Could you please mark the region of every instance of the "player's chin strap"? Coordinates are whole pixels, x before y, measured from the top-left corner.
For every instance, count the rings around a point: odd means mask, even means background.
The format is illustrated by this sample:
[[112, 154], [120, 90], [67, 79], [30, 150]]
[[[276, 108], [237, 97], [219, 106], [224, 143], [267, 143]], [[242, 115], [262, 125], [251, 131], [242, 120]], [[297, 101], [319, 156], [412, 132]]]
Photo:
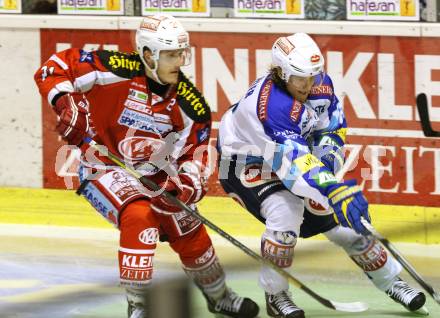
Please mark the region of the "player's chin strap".
[[249, 256], [260, 263], [265, 265], [271, 268], [285, 278], [292, 284], [303, 291], [321, 304], [328, 308], [340, 311], [349, 312], [362, 312], [368, 310], [368, 305], [364, 303], [360, 302], [344, 303], [332, 301], [322, 297], [309, 288], [285, 270], [275, 265], [267, 259], [265, 259], [224, 231], [195, 211], [177, 199], [171, 194], [165, 191], [159, 192], [162, 190], [160, 186], [143, 175], [133, 168], [125, 164], [120, 158], [108, 151], [107, 147], [98, 144], [90, 138], [85, 138], [84, 142], [104, 156], [139, 180], [145, 186], [154, 191], [157, 191], [170, 202], [199, 219], [205, 225], [237, 247]]
[[372, 236], [381, 242], [389, 251], [396, 259], [406, 270], [420, 285], [420, 286], [424, 288], [439, 305], [440, 303], [440, 294], [436, 292], [432, 286], [428, 283], [418, 274], [414, 268], [403, 256], [390, 241], [381, 235], [367, 220], [362, 217], [361, 220], [362, 223], [369, 233], [366, 234]]

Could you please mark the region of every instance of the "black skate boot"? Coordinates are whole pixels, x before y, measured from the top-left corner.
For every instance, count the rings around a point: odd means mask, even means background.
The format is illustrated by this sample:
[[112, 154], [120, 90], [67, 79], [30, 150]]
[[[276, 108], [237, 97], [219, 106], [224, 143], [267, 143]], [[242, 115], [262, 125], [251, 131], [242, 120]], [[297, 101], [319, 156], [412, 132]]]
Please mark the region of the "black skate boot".
[[255, 302], [248, 298], [240, 297], [229, 288], [227, 288], [224, 297], [216, 302], [215, 302], [209, 297], [203, 293], [207, 301], [208, 305], [208, 309], [211, 313], [218, 314], [222, 315], [226, 317], [239, 318], [253, 318], [257, 316], [259, 311], [259, 307]]
[[305, 318], [304, 311], [300, 308], [292, 301], [290, 293], [287, 291], [282, 291], [277, 294], [272, 295], [272, 294], [265, 293], [266, 299], [266, 305], [267, 313], [270, 317], [283, 318]]
[[424, 293], [415, 289], [411, 287], [404, 281], [398, 277], [390, 288], [385, 292], [388, 296], [398, 303], [402, 305], [408, 310], [412, 312], [419, 312], [423, 314], [428, 314], [427, 310], [424, 306], [426, 298]]

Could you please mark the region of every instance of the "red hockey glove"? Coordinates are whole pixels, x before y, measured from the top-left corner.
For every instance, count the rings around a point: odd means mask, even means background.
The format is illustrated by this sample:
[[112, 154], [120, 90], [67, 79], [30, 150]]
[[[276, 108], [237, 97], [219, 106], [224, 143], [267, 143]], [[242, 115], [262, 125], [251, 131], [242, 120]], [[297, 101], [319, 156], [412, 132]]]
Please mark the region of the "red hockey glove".
[[[187, 173], [179, 173], [177, 178], [169, 178], [165, 181], [159, 184], [163, 189], [173, 195], [184, 204], [189, 205], [198, 202], [206, 192], [206, 190], [202, 185], [200, 179], [195, 175]], [[167, 214], [180, 212], [183, 210], [170, 202], [161, 195], [157, 195], [151, 199], [152, 208], [157, 212]]]
[[84, 94], [80, 93], [67, 93], [57, 99], [54, 109], [59, 117], [56, 129], [63, 139], [67, 141], [71, 145], [80, 145], [84, 137], [86, 136], [90, 126], [90, 122], [88, 108], [89, 104]]

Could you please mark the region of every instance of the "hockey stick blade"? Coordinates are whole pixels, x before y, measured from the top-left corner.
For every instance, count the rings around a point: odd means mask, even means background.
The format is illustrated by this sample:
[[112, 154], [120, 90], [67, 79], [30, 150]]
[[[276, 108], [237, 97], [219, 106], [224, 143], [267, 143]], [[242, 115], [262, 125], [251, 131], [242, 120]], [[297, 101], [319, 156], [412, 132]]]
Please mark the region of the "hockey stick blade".
[[335, 308], [335, 310], [345, 312], [363, 312], [369, 309], [367, 304], [362, 302], [344, 303], [336, 302], [332, 301], [332, 303]]
[[432, 286], [424, 280], [424, 278], [420, 276], [414, 268], [404, 257], [391, 242], [380, 234], [369, 222], [362, 218], [361, 221], [364, 226], [369, 232], [371, 235], [381, 242], [396, 259], [405, 269], [419, 284], [439, 305], [440, 303], [440, 296], [438, 292], [436, 292]]
[[440, 131], [436, 131], [432, 129], [432, 128], [429, 116], [428, 103], [427, 97], [425, 93], [421, 93], [417, 95], [416, 99], [416, 103], [418, 111], [420, 118], [422, 129], [425, 136], [430, 137], [440, 137]]
[[323, 305], [328, 308], [343, 312], [362, 312], [368, 310], [368, 306], [366, 303], [360, 302], [345, 303], [337, 302], [330, 300], [324, 298], [317, 294], [290, 274], [283, 269], [279, 267], [275, 266], [271, 263], [257, 255], [260, 259], [264, 260], [264, 264], [268, 263], [269, 266], [279, 273], [279, 274], [287, 279], [293, 285], [299, 288]]
[[[212, 230], [218, 234], [252, 258], [260, 263], [269, 267], [277, 272], [295, 286], [300, 289], [327, 308], [345, 312], [360, 312], [365, 311], [369, 308], [367, 304], [360, 302], [344, 303], [332, 301], [322, 297], [309, 288], [282, 268], [277, 266], [268, 260], [264, 258], [246, 246], [232, 236], [192, 209], [183, 203], [171, 194], [166, 191], [162, 191], [160, 195], [164, 197], [169, 201], [195, 217]], [[84, 142], [88, 143], [92, 148], [98, 151], [101, 155], [105, 156], [118, 166], [120, 167], [136, 178], [144, 185], [150, 188], [154, 191], [163, 190], [156, 183], [142, 175], [138, 171], [131, 167], [126, 165], [121, 159], [112, 153], [105, 147], [97, 143], [90, 138], [85, 138]]]

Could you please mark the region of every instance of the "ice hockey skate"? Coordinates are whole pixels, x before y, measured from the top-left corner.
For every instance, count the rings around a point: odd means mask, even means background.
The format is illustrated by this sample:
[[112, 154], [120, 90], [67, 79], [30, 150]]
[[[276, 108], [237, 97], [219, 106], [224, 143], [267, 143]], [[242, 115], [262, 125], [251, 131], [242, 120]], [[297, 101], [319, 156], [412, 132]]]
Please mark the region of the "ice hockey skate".
[[305, 318], [304, 311], [296, 305], [293, 301], [289, 292], [285, 291], [282, 291], [277, 294], [272, 295], [267, 293], [265, 294], [266, 298], [266, 305], [267, 313], [270, 317], [283, 318]]
[[224, 297], [216, 302], [214, 302], [211, 298], [204, 294], [208, 304], [208, 310], [213, 313], [219, 316], [238, 318], [253, 318], [257, 316], [259, 311], [259, 308], [257, 304], [249, 298], [241, 297], [235, 293], [229, 288], [227, 288]]
[[133, 302], [128, 302], [128, 311], [127, 309], [128, 314], [128, 318], [148, 318], [147, 312], [145, 308], [142, 306], [137, 304], [131, 303]]
[[396, 302], [402, 304], [407, 310], [424, 315], [428, 315], [430, 313], [424, 305], [426, 301], [426, 297], [424, 293], [411, 287], [404, 281], [398, 277], [397, 277], [390, 288], [386, 291], [387, 295], [391, 298]]

